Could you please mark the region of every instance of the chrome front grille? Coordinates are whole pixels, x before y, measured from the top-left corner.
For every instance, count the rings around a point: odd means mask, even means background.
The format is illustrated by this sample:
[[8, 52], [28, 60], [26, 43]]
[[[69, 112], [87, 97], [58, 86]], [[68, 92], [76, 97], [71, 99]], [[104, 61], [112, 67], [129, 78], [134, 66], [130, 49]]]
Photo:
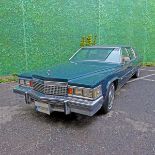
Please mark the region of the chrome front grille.
[[47, 81], [41, 81], [37, 80], [39, 81], [33, 81], [33, 90], [37, 91], [44, 94], [49, 95], [65, 96], [67, 93], [67, 83], [63, 82]]

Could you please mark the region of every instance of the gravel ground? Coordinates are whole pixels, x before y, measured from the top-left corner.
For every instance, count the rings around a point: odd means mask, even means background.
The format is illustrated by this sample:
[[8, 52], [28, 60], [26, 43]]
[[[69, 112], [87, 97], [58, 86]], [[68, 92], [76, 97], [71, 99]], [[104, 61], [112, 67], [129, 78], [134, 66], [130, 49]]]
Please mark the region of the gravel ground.
[[142, 68], [141, 77], [146, 77], [137, 80], [131, 79], [129, 83], [124, 86], [121, 90], [117, 92], [114, 106], [112, 111], [106, 115], [101, 115], [97, 114], [93, 117], [76, 116], [74, 114], [67, 116], [61, 113], [54, 113], [50, 116], [41, 113], [35, 112], [33, 105], [26, 105], [23, 98], [12, 93], [12, 90], [16, 83], [0, 84], [0, 155], [6, 155], [10, 154], [15, 155], [21, 154], [54, 155], [104, 155], [155, 155], [155, 68]]

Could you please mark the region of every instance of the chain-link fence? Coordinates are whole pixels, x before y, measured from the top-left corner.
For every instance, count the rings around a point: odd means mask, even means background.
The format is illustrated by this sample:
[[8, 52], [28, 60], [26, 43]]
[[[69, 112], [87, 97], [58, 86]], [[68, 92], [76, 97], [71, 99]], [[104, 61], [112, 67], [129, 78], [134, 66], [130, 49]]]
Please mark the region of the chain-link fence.
[[0, 75], [4, 75], [23, 72], [24, 71], [48, 67], [55, 64], [67, 61], [70, 56], [80, 47], [80, 41], [82, 36], [91, 34], [96, 35], [98, 44], [121, 44], [130, 45], [136, 48], [142, 57], [143, 55], [143, 61], [146, 62], [155, 63], [155, 10], [154, 0], [135, 1], [133, 0], [90, 0], [81, 1], [83, 0], [64, 0], [66, 1], [58, 0], [35, 1], [13, 0], [15, 1], [2, 0], [0, 3], [0, 30], [1, 34], [0, 41]]

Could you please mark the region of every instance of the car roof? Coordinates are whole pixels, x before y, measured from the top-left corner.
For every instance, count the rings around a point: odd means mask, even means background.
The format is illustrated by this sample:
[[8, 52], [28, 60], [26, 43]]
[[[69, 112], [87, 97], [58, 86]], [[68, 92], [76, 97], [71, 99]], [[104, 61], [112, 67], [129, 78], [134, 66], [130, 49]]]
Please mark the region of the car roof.
[[94, 46], [86, 46], [81, 48], [131, 48], [131, 46], [121, 45], [96, 45]]

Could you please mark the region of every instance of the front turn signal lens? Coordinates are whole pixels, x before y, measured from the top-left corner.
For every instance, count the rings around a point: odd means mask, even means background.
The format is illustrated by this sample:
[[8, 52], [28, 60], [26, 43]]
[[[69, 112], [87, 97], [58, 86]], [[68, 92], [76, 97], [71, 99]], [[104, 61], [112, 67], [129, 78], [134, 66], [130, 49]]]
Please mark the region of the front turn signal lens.
[[68, 94], [72, 95], [73, 93], [73, 88], [68, 88]]
[[34, 86], [33, 85], [33, 81], [30, 81], [29, 84], [30, 87]]

